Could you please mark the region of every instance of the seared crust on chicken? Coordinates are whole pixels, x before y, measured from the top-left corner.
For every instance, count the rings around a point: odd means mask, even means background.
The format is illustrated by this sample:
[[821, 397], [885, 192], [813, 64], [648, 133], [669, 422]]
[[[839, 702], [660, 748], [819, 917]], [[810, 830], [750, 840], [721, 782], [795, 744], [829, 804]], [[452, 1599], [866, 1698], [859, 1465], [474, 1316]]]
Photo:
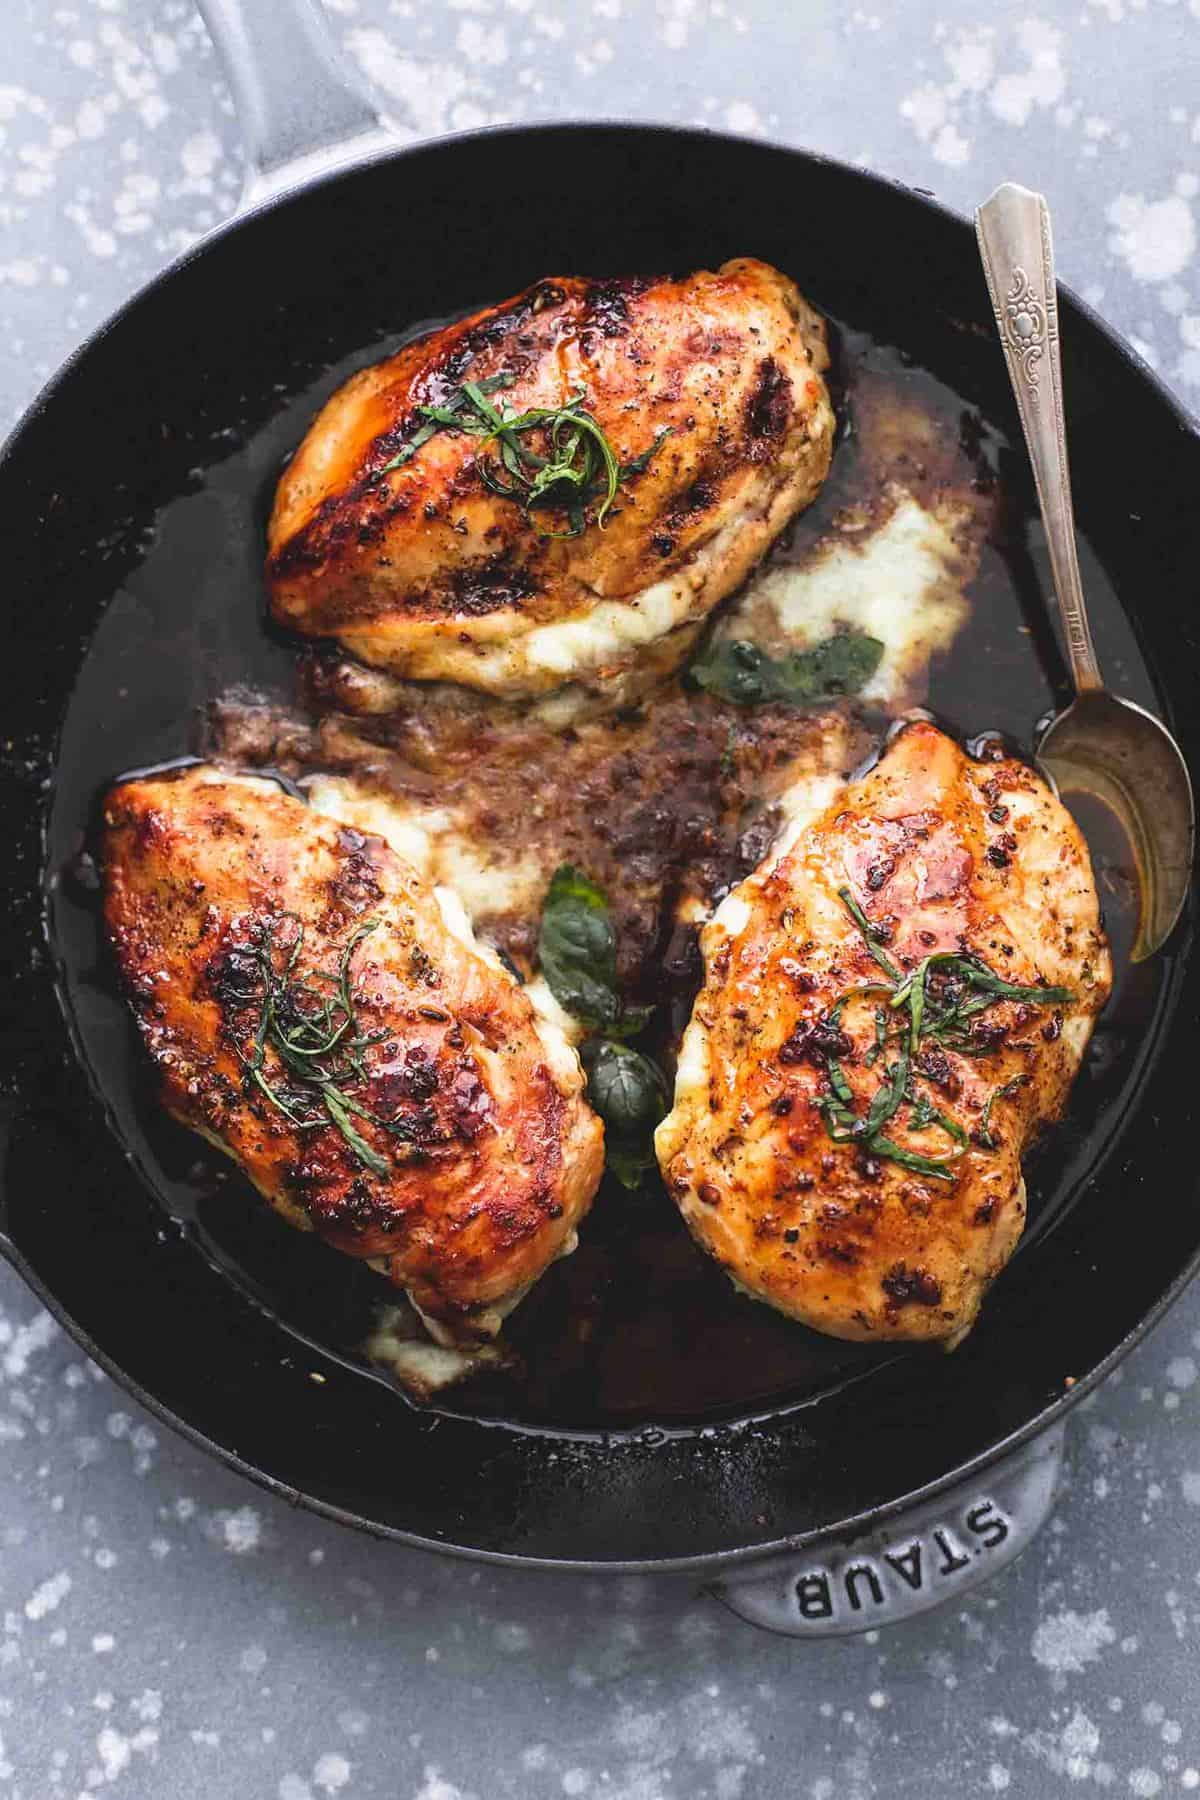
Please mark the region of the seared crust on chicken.
[[[416, 874], [382, 842], [321, 817], [271, 783], [201, 769], [120, 784], [107, 798], [104, 847], [105, 917], [144, 1041], [159, 1071], [166, 1109], [229, 1153], [277, 1211], [350, 1255], [371, 1260], [406, 1290], [440, 1341], [465, 1343], [488, 1336], [549, 1262], [566, 1250], [599, 1182], [603, 1160], [603, 1129], [582, 1098], [583, 1078], [575, 1052], [536, 1020], [523, 992], [501, 965], [474, 946]], [[319, 1056], [311, 1051], [341, 1026], [340, 1038]], [[288, 1062], [288, 1044], [309, 1048]]]
[[[973, 761], [935, 727], [922, 722], [905, 729], [866, 778], [844, 790], [773, 864], [770, 860], [727, 898], [701, 936], [707, 976], [682, 1045], [674, 1108], [657, 1130], [657, 1152], [666, 1182], [695, 1237], [745, 1291], [819, 1330], [843, 1338], [961, 1340], [1020, 1237], [1025, 1211], [1021, 1156], [1038, 1127], [1059, 1115], [1112, 979], [1086, 845], [1072, 818], [1036, 774], [1016, 760]], [[1046, 1000], [1005, 997], [996, 985], [1046, 992]]]
[[[835, 421], [822, 373], [828, 362], [823, 323], [787, 278], [761, 261], [742, 259], [680, 279], [546, 278], [522, 294], [423, 337], [345, 383], [318, 415], [279, 484], [269, 529], [268, 586], [276, 619], [308, 634], [335, 637], [360, 660], [409, 678], [450, 680], [511, 697], [536, 695], [575, 681], [624, 700], [632, 666], [646, 661], [660, 680], [682, 660], [708, 612], [743, 580], [788, 520], [818, 493], [829, 467]], [[398, 468], [386, 468], [424, 423], [421, 404], [447, 405], [461, 386], [500, 374], [515, 378], [496, 398], [514, 414], [532, 407], [561, 407], [581, 393], [623, 465], [650, 454], [645, 467], [626, 476], [610, 515], [574, 539], [541, 535], [558, 521], [489, 490], [480, 475], [481, 439], [441, 428]]]

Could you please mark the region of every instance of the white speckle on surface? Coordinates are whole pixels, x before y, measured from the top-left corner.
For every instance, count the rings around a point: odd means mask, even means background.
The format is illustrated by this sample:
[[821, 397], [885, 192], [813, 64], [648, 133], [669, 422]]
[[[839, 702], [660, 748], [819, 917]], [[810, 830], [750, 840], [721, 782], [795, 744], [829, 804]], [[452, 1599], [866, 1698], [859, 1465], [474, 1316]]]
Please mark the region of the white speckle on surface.
[[1153, 1770], [1147, 1767], [1141, 1767], [1130, 1772], [1128, 1779], [1128, 1785], [1131, 1792], [1139, 1800], [1154, 1800], [1162, 1791], [1162, 1782], [1160, 1776]]
[[922, 141], [927, 143], [946, 121], [947, 101], [942, 91], [935, 86], [926, 84], [910, 93], [901, 103], [901, 114], [910, 120]]
[[413, 1800], [474, 1800], [466, 1794], [451, 1782], [443, 1778], [439, 1770], [433, 1766], [426, 1766], [423, 1783], [413, 1796]]
[[180, 159], [186, 176], [190, 182], [207, 184], [222, 156], [222, 146], [215, 133], [211, 129], [191, 134], [183, 143], [180, 153]]
[[246, 1505], [235, 1509], [220, 1509], [213, 1516], [209, 1532], [221, 1546], [233, 1555], [246, 1555], [259, 1549], [262, 1541], [262, 1525], [260, 1516], [254, 1507]]
[[60, 1571], [41, 1583], [24, 1604], [25, 1617], [33, 1621], [38, 1621], [56, 1608], [70, 1591], [72, 1584], [70, 1575], [65, 1571]]
[[1011, 1782], [1010, 1770], [1004, 1765], [994, 1761], [990, 1766], [988, 1772], [989, 1787], [994, 1792], [998, 1793], [1007, 1791]]
[[1060, 1749], [1063, 1760], [1064, 1771], [1071, 1780], [1080, 1781], [1088, 1779], [1093, 1773], [1093, 1763], [1100, 1744], [1099, 1728], [1081, 1709], [1076, 1708], [1062, 1733]]
[[307, 1782], [294, 1772], [289, 1772], [280, 1779], [277, 1789], [278, 1800], [313, 1800], [312, 1792]]
[[946, 63], [951, 73], [955, 87], [965, 93], [982, 92], [987, 86], [992, 76], [994, 67], [994, 53], [991, 33], [985, 28], [981, 30], [963, 32], [944, 51]]
[[1141, 194], [1121, 193], [1107, 208], [1107, 218], [1115, 230], [1109, 241], [1111, 251], [1123, 261], [1137, 280], [1144, 282], [1166, 281], [1181, 274], [1191, 262], [1196, 246], [1195, 222], [1191, 206], [1186, 195], [1176, 192], [1150, 203]]
[[1168, 1362], [1166, 1370], [1167, 1379], [1173, 1388], [1180, 1390], [1187, 1390], [1197, 1381], [1197, 1363], [1193, 1357], [1185, 1355], [1173, 1358]]
[[1055, 1674], [1076, 1673], [1098, 1659], [1104, 1647], [1116, 1641], [1116, 1634], [1109, 1621], [1109, 1614], [1105, 1608], [1089, 1614], [1066, 1610], [1043, 1620], [1035, 1631], [1031, 1646], [1034, 1659], [1044, 1668]]
[[726, 108], [725, 123], [730, 131], [744, 135], [760, 134], [764, 129], [763, 121], [756, 107], [748, 101], [735, 101]]
[[1024, 125], [1035, 108], [1049, 108], [1062, 98], [1066, 87], [1066, 76], [1061, 55], [1063, 35], [1057, 28], [1041, 20], [1026, 18], [1016, 28], [1017, 44], [1026, 65], [1018, 71], [1003, 74], [996, 79], [990, 91], [990, 106], [995, 115], [1010, 125]]
[[505, 33], [501, 27], [486, 27], [477, 19], [464, 19], [457, 29], [456, 46], [467, 65], [499, 67], [508, 61], [508, 48]]
[[351, 1776], [351, 1765], [343, 1755], [337, 1752], [326, 1752], [317, 1759], [312, 1772], [313, 1785], [326, 1794], [335, 1794], [347, 1785]]
[[113, 1782], [128, 1767], [132, 1756], [130, 1740], [112, 1726], [105, 1726], [97, 1736], [96, 1745], [105, 1782]]
[[687, 44], [690, 26], [698, 12], [697, 0], [659, 0], [658, 10], [661, 18], [660, 35], [665, 46], [670, 49], [681, 49]]
[[1184, 1499], [1191, 1504], [1200, 1506], [1200, 1471], [1185, 1471], [1180, 1478], [1181, 1491]]
[[99, 1633], [92, 1636], [91, 1648], [95, 1654], [110, 1654], [115, 1647], [115, 1637], [110, 1633]]
[[423, 136], [482, 122], [482, 117], [463, 118], [463, 105], [472, 91], [472, 82], [459, 63], [439, 62], [406, 54], [377, 27], [357, 27], [350, 32], [346, 43], [367, 74], [400, 109], [400, 124]]
[[971, 143], [952, 123], [943, 124], [934, 137], [931, 147], [932, 153], [937, 162], [948, 167], [958, 167], [963, 165], [969, 160], [971, 152]]
[[18, 1378], [25, 1374], [33, 1357], [52, 1343], [58, 1334], [58, 1327], [49, 1313], [41, 1310], [29, 1321], [18, 1327], [3, 1355], [2, 1364], [4, 1374], [10, 1378]]
[[15, 259], [7, 263], [0, 263], [0, 284], [7, 282], [16, 286], [31, 287], [37, 285], [42, 278], [41, 269], [37, 260], [31, 257]]
[[502, 1623], [496, 1627], [494, 1636], [499, 1649], [510, 1652], [521, 1652], [529, 1649], [532, 1642], [531, 1634], [528, 1628], [518, 1623]]

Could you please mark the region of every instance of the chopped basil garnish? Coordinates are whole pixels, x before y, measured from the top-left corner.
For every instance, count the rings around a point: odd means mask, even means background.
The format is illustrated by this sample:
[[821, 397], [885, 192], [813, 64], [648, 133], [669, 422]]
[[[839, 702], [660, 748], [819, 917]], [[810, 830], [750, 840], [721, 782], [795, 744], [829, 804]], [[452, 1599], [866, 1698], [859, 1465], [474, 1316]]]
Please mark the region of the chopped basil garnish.
[[994, 1103], [1019, 1089], [1024, 1083], [1025, 1079], [1024, 1075], [1018, 1075], [1008, 1082], [993, 1090], [989, 1095], [983, 1109], [975, 1136], [977, 1140], [984, 1148], [991, 1149], [998, 1147], [997, 1140], [991, 1128], [991, 1117]]
[[[363, 1138], [353, 1121], [357, 1116], [402, 1139], [411, 1135], [405, 1120], [380, 1118], [355, 1096], [367, 1079], [365, 1051], [389, 1035], [386, 1029], [364, 1034], [358, 1026], [351, 976], [351, 958], [358, 943], [378, 927], [375, 919], [361, 924], [343, 944], [336, 971], [315, 969], [298, 978], [295, 973], [304, 945], [305, 927], [294, 915], [282, 915], [296, 925], [291, 946], [279, 951], [274, 937], [281, 920], [264, 922], [250, 950], [255, 971], [250, 986], [227, 982], [222, 997], [236, 1005], [258, 1007], [258, 1018], [248, 1044], [234, 1046], [245, 1071], [244, 1087], [254, 1088], [299, 1131], [333, 1125], [361, 1164], [381, 1179], [391, 1174], [391, 1163]], [[281, 1071], [268, 1078], [266, 1068], [267, 1049], [273, 1050]]]
[[[993, 1045], [973, 1034], [973, 1021], [1002, 1000], [1041, 1006], [1063, 1006], [1075, 998], [1070, 989], [1009, 983], [975, 955], [943, 951], [926, 956], [909, 975], [902, 975], [883, 949], [883, 936], [845, 886], [838, 894], [874, 960], [893, 984], [887, 1007], [874, 1010], [875, 1039], [863, 1057], [865, 1067], [882, 1066], [880, 1082], [863, 1114], [855, 1113], [852, 1091], [840, 1059], [827, 1054], [823, 1058], [830, 1093], [816, 1101], [832, 1141], [858, 1144], [865, 1153], [888, 1160], [927, 1177], [954, 1181], [953, 1165], [972, 1139], [960, 1122], [936, 1106], [930, 1096], [916, 1088], [917, 1060], [923, 1041], [965, 1055], [990, 1055]], [[897, 1144], [883, 1129], [907, 1105], [909, 1130], [941, 1129], [956, 1146], [945, 1158], [929, 1158]], [[1025, 1075], [1020, 1075], [992, 1091], [986, 1102], [973, 1140], [986, 1150], [998, 1147], [990, 1125], [993, 1103], [1024, 1085]], [[825, 1016], [825, 1024], [838, 1027], [849, 993], [842, 995]], [[889, 1028], [888, 1013], [900, 1015], [895, 1032]], [[895, 1061], [886, 1062], [889, 1044], [897, 1045]]]
[[[425, 421], [378, 473], [382, 475], [402, 466], [439, 431], [459, 432], [482, 440], [476, 461], [482, 483], [496, 496], [519, 504], [525, 512], [556, 511], [566, 516], [566, 528], [541, 531], [543, 537], [575, 538], [591, 523], [603, 525], [623, 482], [646, 469], [672, 428], [662, 428], [646, 451], [622, 464], [602, 426], [585, 405], [586, 391], [578, 389], [563, 406], [512, 413], [489, 397], [515, 381], [516, 376], [504, 372], [481, 380], [464, 382], [444, 403], [416, 409]], [[539, 452], [528, 441], [532, 434], [542, 444]]]

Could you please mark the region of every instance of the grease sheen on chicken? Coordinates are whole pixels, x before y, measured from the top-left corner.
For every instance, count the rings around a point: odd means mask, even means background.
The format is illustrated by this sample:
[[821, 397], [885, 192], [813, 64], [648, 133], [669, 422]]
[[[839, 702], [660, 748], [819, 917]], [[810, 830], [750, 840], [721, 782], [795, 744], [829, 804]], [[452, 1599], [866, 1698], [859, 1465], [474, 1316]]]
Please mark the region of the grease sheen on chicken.
[[[516, 981], [472, 943], [467, 926], [382, 841], [323, 819], [270, 783], [199, 769], [121, 784], [107, 797], [104, 848], [106, 921], [146, 1046], [159, 1070], [167, 1110], [229, 1153], [277, 1211], [352, 1256], [368, 1259], [405, 1289], [440, 1342], [467, 1343], [488, 1337], [550, 1261], [566, 1250], [600, 1180], [603, 1129], [582, 1098], [583, 1078], [575, 1052], [537, 1021]], [[263, 1017], [263, 954], [280, 980], [303, 931], [281, 1006], [281, 1026], [298, 1042], [297, 1004], [311, 1014], [346, 957], [354, 1036], [363, 1040], [361, 1077], [347, 1086], [349, 1136], [294, 1081], [269, 1034], [261, 1072], [278, 1104], [248, 1072]]]
[[[711, 609], [741, 583], [791, 517], [817, 494], [829, 469], [835, 420], [822, 374], [828, 363], [824, 326], [791, 281], [765, 263], [744, 259], [679, 279], [545, 279], [518, 296], [425, 336], [346, 382], [318, 415], [280, 482], [270, 523], [267, 577], [275, 617], [300, 632], [333, 638], [360, 660], [405, 678], [450, 680], [509, 697], [537, 696], [574, 682], [622, 700], [635, 664], [642, 682], [679, 664]], [[562, 406], [580, 393], [624, 465], [654, 450], [644, 468], [627, 476], [609, 516], [573, 539], [543, 535], [559, 521], [491, 492], [479, 473], [480, 439], [441, 429], [398, 468], [386, 468], [422, 424], [421, 404], [445, 405], [462, 385], [499, 375], [514, 377], [498, 398], [512, 411]]]
[[[846, 789], [784, 852], [732, 892], [701, 936], [707, 976], [682, 1045], [674, 1108], [658, 1129], [657, 1150], [664, 1177], [693, 1234], [745, 1291], [821, 1331], [845, 1338], [960, 1340], [1020, 1238], [1026, 1210], [1020, 1158], [1037, 1129], [1060, 1114], [1112, 977], [1086, 845], [1069, 814], [1032, 770], [1014, 760], [974, 761], [930, 724], [906, 728], [865, 778]], [[1071, 990], [1063, 1004], [1040, 1004], [969, 989], [963, 1032], [919, 1037], [906, 1099], [885, 1126], [889, 1142], [909, 1157], [943, 1164], [944, 1173], [924, 1173], [838, 1134], [849, 1112], [862, 1119], [899, 1060], [910, 1013], [891, 1005], [897, 986], [881, 968], [853, 908], [857, 907], [892, 970], [906, 978], [929, 956], [966, 956], [1015, 987]], [[928, 1007], [947, 1007], [952, 965], [928, 964]]]

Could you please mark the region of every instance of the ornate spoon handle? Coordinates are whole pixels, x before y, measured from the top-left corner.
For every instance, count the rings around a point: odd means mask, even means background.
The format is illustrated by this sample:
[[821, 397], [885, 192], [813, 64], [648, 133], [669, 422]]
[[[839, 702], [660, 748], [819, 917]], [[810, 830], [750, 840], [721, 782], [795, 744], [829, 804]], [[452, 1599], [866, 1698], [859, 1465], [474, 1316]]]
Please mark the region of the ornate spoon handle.
[[1058, 335], [1056, 288], [1048, 207], [1043, 197], [1014, 184], [1004, 184], [976, 211], [976, 232], [997, 325], [1033, 468], [1047, 538], [1055, 588], [1076, 691], [1101, 690], [1103, 683], [1089, 628], [1078, 565], [1066, 441]]

